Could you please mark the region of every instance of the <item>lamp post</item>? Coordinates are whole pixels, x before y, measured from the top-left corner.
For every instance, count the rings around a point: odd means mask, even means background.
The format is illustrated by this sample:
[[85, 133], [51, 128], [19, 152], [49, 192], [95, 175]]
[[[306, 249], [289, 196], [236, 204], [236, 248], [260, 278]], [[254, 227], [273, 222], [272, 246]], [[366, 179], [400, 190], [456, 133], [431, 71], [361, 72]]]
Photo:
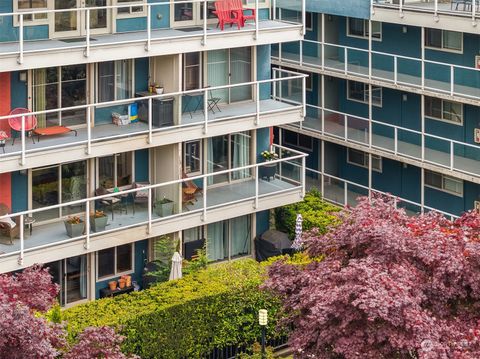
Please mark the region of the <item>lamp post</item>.
[[268, 313], [266, 309], [260, 309], [259, 312], [259, 324], [262, 328], [262, 340], [261, 344], [262, 348], [262, 359], [266, 359], [265, 345], [266, 337], [265, 339], [266, 333], [266, 328], [268, 321]]

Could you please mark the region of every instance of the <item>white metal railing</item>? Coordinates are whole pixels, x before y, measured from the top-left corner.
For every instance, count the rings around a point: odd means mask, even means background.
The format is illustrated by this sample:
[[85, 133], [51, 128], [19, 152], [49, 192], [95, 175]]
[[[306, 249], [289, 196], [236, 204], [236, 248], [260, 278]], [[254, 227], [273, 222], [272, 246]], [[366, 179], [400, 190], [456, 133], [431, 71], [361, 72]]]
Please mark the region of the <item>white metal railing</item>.
[[[202, 45], [206, 45], [209, 38], [222, 35], [221, 31], [212, 31], [208, 32], [208, 5], [216, 2], [209, 0], [172, 0], [166, 1], [150, 2], [134, 6], [146, 8], [146, 15], [139, 15], [139, 17], [145, 18], [146, 23], [144, 31], [144, 36], [138, 36], [125, 40], [112, 39], [112, 43], [103, 41], [96, 43], [91, 41], [91, 37], [92, 33], [95, 28], [91, 28], [90, 20], [93, 12], [107, 11], [113, 15], [119, 9], [132, 7], [132, 3], [125, 5], [122, 4], [103, 6], [82, 7], [70, 9], [53, 9], [29, 11], [21, 11], [5, 13], [0, 13], [0, 19], [6, 19], [2, 22], [8, 23], [9, 18], [14, 17], [18, 19], [18, 50], [5, 52], [1, 52], [2, 55], [18, 55], [17, 60], [19, 64], [24, 63], [24, 54], [42, 52], [54, 49], [58, 50], [58, 46], [46, 47], [40, 47], [25, 49], [25, 44], [26, 40], [24, 35], [26, 26], [25, 17], [33, 17], [36, 15], [46, 14], [47, 18], [58, 13], [76, 13], [75, 18], [85, 18], [84, 24], [85, 28], [76, 30], [78, 34], [74, 35], [79, 38], [83, 38], [85, 43], [78, 43], [77, 45], [63, 46], [60, 49], [65, 50], [83, 48], [85, 57], [89, 57], [92, 48], [121, 43], [124, 44], [141, 43], [145, 43], [145, 52], [151, 51], [152, 42], [160, 40], [167, 40], [170, 38], [183, 38], [200, 37]], [[158, 37], [152, 36], [152, 31], [157, 30], [163, 30], [152, 25], [153, 9], [159, 6], [181, 6], [182, 4], [196, 6], [195, 4], [199, 4], [203, 5], [203, 9], [202, 32], [182, 35], [178, 33], [172, 34], [165, 34], [165, 37]], [[248, 32], [253, 32], [255, 40], [259, 38], [260, 27], [259, 23], [261, 19], [259, 16], [259, 0], [255, 0], [256, 15], [254, 28], [244, 28], [237, 31]], [[292, 25], [301, 26], [303, 34], [305, 31], [305, 0], [301, 0], [302, 24], [297, 23]], [[292, 26], [291, 22], [285, 21], [285, 26]], [[196, 12], [192, 10], [192, 17]], [[49, 23], [54, 25], [54, 20]]]
[[[0, 216], [0, 219], [9, 218], [13, 220], [17, 219], [20, 227], [19, 250], [12, 251], [0, 254], [0, 257], [18, 255], [19, 264], [22, 264], [25, 253], [74, 241], [83, 240], [85, 249], [90, 248], [90, 241], [99, 235], [140, 226], [147, 226], [147, 230], [151, 230], [153, 224], [166, 219], [171, 219], [199, 213], [205, 222], [209, 213], [214, 209], [250, 201], [254, 209], [259, 207], [259, 203], [263, 198], [288, 192], [300, 190], [303, 195], [305, 191], [305, 179], [302, 174], [305, 170], [305, 160], [306, 154], [278, 145], [272, 145], [273, 150], [279, 153], [286, 152], [282, 159], [238, 167], [226, 170], [169, 181], [157, 184], [149, 184], [140, 188], [128, 189], [103, 195], [93, 196], [83, 199], [26, 211]], [[58, 232], [52, 231], [52, 240], [45, 244], [25, 246], [25, 238], [24, 223], [26, 218], [38, 216], [43, 212], [55, 210], [59, 212], [62, 208], [66, 209], [79, 208], [78, 215], [85, 224], [83, 235], [68, 239], [66, 234], [59, 238], [55, 238]], [[127, 200], [140, 191], [148, 191], [148, 214], [142, 216], [140, 212], [132, 223], [119, 225], [97, 233], [93, 232], [89, 225], [90, 217], [97, 208], [96, 203], [113, 198], [123, 198]], [[243, 191], [232, 198], [226, 198], [220, 203], [208, 205], [207, 197], [222, 185], [214, 184], [214, 178], [220, 176], [235, 177], [235, 173], [238, 178], [225, 183], [230, 186], [235, 185], [241, 186], [250, 181], [254, 187], [254, 191]], [[182, 184], [193, 181], [202, 183], [202, 194], [198, 201], [199, 205], [192, 204], [194, 208], [183, 210], [184, 203], [181, 193]], [[178, 209], [170, 215], [153, 217], [151, 212], [154, 198], [165, 198], [164, 192], [177, 193], [172, 200]], [[289, 176], [284, 176], [280, 179], [278, 175], [272, 175], [278, 180], [288, 183], [289, 186], [270, 185], [271, 173], [263, 173], [265, 168], [275, 165], [277, 173], [282, 172], [281, 168], [288, 163], [298, 163], [301, 173], [296, 173]], [[62, 219], [54, 220], [53, 225], [58, 224]], [[34, 241], [35, 231], [28, 242]], [[262, 190], [261, 186], [269, 186], [267, 190]], [[48, 227], [43, 230], [48, 232]], [[62, 218], [68, 217], [65, 214]], [[8, 247], [4, 246], [4, 250]]]
[[[319, 113], [316, 119], [320, 119], [320, 126], [312, 126], [308, 120], [301, 122], [298, 126], [302, 129], [318, 133], [325, 136], [337, 138], [346, 142], [350, 142], [370, 148], [378, 149], [398, 156], [436, 165], [450, 170], [464, 173], [475, 176], [480, 176], [480, 146], [454, 140], [403, 127], [361, 117], [334, 110], [307, 104], [307, 108]], [[373, 124], [372, 136], [369, 135], [370, 129], [369, 123]], [[427, 150], [437, 151], [430, 154]], [[379, 140], [374, 136], [380, 136]], [[418, 156], [412, 155], [416, 152]]]
[[[453, 220], [459, 216], [403, 198], [357, 183], [309, 168], [306, 168], [307, 176], [309, 178], [307, 181], [307, 187], [312, 184], [312, 180], [316, 185], [310, 187], [325, 188], [322, 192], [322, 198], [335, 204], [344, 206], [346, 205], [355, 206], [357, 197], [364, 195], [357, 190], [359, 189], [369, 193], [369, 199], [372, 193], [382, 194], [394, 199], [394, 204], [397, 209], [401, 203], [403, 203], [416, 208], [415, 213], [423, 213], [429, 211], [434, 211], [440, 213]], [[337, 182], [338, 184], [332, 183]]]
[[478, 0], [471, 0], [470, 2], [449, 0], [445, 1], [433, 0], [416, 1], [400, 0], [395, 1], [391, 0], [371, 0], [371, 7], [373, 11], [377, 8], [391, 8], [398, 9], [400, 17], [404, 17], [404, 10], [408, 10], [429, 13], [433, 13], [434, 19], [438, 21], [439, 14], [443, 15], [447, 14], [458, 16], [471, 17], [473, 26], [476, 26], [475, 22], [478, 15], [479, 8]]
[[[399, 85], [405, 85], [423, 90], [437, 91], [451, 96], [464, 97], [470, 99], [480, 99], [480, 80], [473, 81], [471, 80], [480, 78], [480, 70], [472, 67], [457, 65], [430, 60], [388, 53], [324, 42], [311, 40], [303, 40], [299, 41], [298, 51], [302, 53], [290, 52], [285, 50], [286, 44], [278, 47], [278, 56], [272, 56], [283, 62], [342, 73], [345, 75], [350, 74], [365, 78], [383, 81], [390, 84]], [[317, 47], [317, 56], [308, 55], [308, 50], [312, 45]], [[417, 71], [421, 76], [413, 75]]]
[[[200, 89], [160, 94], [150, 94], [149, 96], [110, 101], [41, 111], [33, 111], [27, 114], [5, 115], [0, 117], [0, 121], [12, 118], [21, 118], [21, 129], [20, 136], [21, 146], [20, 150], [12, 151], [8, 150], [9, 143], [5, 144], [7, 149], [6, 154], [0, 153], [0, 159], [9, 156], [20, 156], [20, 165], [26, 165], [27, 154], [33, 153], [50, 149], [57, 149], [70, 147], [76, 145], [85, 145], [85, 150], [87, 154], [91, 153], [92, 144], [99, 142], [129, 137], [136, 135], [146, 135], [146, 142], [152, 144], [154, 134], [174, 129], [180, 129], [198, 125], [203, 123], [204, 134], [208, 134], [208, 124], [237, 119], [256, 115], [256, 125], [261, 126], [260, 116], [263, 115], [284, 112], [285, 108], [262, 109], [260, 105], [262, 101], [270, 98], [276, 87], [288, 86], [290, 81], [301, 81], [301, 91], [305, 92], [305, 75], [277, 69], [275, 78], [228, 85], [205, 87]], [[72, 110], [86, 110], [86, 120], [87, 138], [79, 140], [74, 137], [66, 143], [46, 145], [35, 148], [26, 148], [25, 123], [25, 118], [31, 115], [37, 116]], [[102, 137], [94, 138], [91, 114], [97, 108], [131, 104], [140, 101], [148, 101], [148, 129], [142, 129], [122, 134], [106, 135], [102, 132]], [[255, 94], [253, 101], [256, 105], [251, 108], [246, 106], [243, 113], [230, 115], [217, 114], [214, 119], [209, 113], [208, 99], [211, 93], [217, 90], [247, 88]], [[180, 102], [181, 112], [172, 126], [154, 128], [152, 124], [152, 103], [154, 99], [167, 99], [173, 98]], [[182, 116], [195, 111], [184, 109], [181, 98], [186, 95], [203, 97], [203, 108], [199, 108], [203, 113], [203, 120], [197, 122], [189, 121], [182, 123]], [[306, 103], [305, 97], [302, 104], [294, 104], [286, 95], [283, 99], [277, 98], [276, 101], [288, 102], [293, 108], [301, 108], [305, 113]], [[264, 87], [268, 87], [268, 95], [263, 96], [261, 91]]]

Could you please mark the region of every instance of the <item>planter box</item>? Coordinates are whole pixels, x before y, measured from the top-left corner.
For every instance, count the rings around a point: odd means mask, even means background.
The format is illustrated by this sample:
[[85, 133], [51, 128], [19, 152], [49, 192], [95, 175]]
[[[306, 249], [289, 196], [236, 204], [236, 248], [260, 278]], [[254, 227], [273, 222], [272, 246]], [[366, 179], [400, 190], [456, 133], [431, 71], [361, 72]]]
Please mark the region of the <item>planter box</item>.
[[82, 222], [78, 224], [73, 224], [67, 223], [66, 221], [64, 222], [67, 233], [67, 235], [71, 238], [82, 236], [84, 231], [84, 222]]
[[100, 232], [104, 231], [108, 222], [108, 217], [106, 216], [102, 216], [104, 217], [93, 218], [95, 217], [90, 217], [90, 225], [91, 229], [95, 232]]
[[261, 179], [266, 179], [270, 182], [270, 178], [274, 179], [276, 172], [277, 164], [275, 163], [271, 164], [269, 164], [263, 165], [259, 167], [259, 174]]
[[170, 200], [164, 200], [163, 203], [157, 202], [155, 204], [155, 213], [160, 217], [166, 217], [172, 215], [173, 215], [174, 206], [174, 202]]

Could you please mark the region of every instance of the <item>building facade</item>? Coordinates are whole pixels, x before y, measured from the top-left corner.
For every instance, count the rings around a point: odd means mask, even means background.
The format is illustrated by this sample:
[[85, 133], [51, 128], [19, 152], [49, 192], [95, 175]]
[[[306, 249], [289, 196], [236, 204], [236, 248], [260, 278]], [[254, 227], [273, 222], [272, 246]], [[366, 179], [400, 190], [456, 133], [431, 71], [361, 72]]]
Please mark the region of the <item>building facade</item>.
[[[471, 209], [480, 207], [480, 120], [479, 116], [480, 78], [480, 35], [477, 25], [479, 21], [478, 7], [468, 2], [429, 0], [425, 1], [406, 0], [402, 1], [352, 0], [340, 1], [307, 1], [306, 30], [305, 40], [275, 45], [272, 52], [273, 67], [302, 72], [310, 75], [307, 84], [307, 117], [303, 123], [283, 125], [276, 129], [277, 143], [307, 152], [307, 185], [319, 187], [325, 198], [335, 203], [354, 205], [359, 195], [370, 195], [375, 192], [389, 193], [400, 199], [399, 205], [414, 213], [435, 209], [453, 217]], [[287, 2], [283, 2], [286, 8], [276, 13], [279, 19], [290, 14]], [[274, 95], [281, 99], [289, 89], [283, 88]]]
[[[277, 69], [271, 73], [271, 44], [302, 41], [304, 33], [305, 6], [299, 0], [290, 19], [281, 20], [275, 15], [279, 10], [267, 0], [243, 0], [244, 6], [256, 9], [255, 21], [249, 21], [242, 27], [218, 28], [214, 1], [185, 2], [140, 0], [79, 0], [65, 1], [41, 0], [8, 0], [0, 5], [0, 273], [16, 271], [36, 263], [48, 263], [56, 281], [61, 285], [60, 304], [67, 306], [97, 298], [110, 281], [128, 273], [141, 286], [144, 266], [155, 257], [155, 242], [163, 235], [179, 241], [182, 254], [188, 258], [205, 244], [209, 260], [218, 261], [252, 255], [254, 237], [268, 228], [268, 209], [301, 200], [305, 190], [305, 155], [298, 151], [273, 144], [272, 127], [303, 121], [307, 108], [302, 98], [307, 81], [304, 74]], [[280, 156], [272, 173], [259, 154], [272, 147]], [[292, 98], [278, 98], [272, 95], [281, 88], [290, 88]]]

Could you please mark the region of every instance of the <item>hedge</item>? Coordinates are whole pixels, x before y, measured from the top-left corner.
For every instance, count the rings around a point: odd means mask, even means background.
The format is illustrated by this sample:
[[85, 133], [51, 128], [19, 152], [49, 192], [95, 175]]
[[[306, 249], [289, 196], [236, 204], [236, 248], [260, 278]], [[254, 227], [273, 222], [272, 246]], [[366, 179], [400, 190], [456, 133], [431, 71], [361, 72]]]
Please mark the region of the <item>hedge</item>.
[[279, 300], [259, 289], [265, 275], [265, 266], [250, 259], [210, 266], [206, 269], [186, 276], [180, 280], [161, 283], [145, 290], [113, 298], [106, 298], [64, 310], [61, 319], [67, 321], [67, 327], [72, 341], [84, 327], [106, 325], [114, 327], [122, 334], [127, 337], [121, 349], [126, 353], [134, 353], [143, 358], [179, 359], [183, 357], [190, 358], [199, 358], [209, 353], [215, 348], [223, 348], [231, 345], [248, 346], [255, 342], [261, 335], [258, 323], [258, 309], [266, 308], [269, 314], [268, 337], [273, 338], [286, 334], [277, 330], [276, 326], [281, 315]]
[[302, 229], [306, 231], [316, 228], [320, 229], [320, 233], [326, 233], [329, 227], [338, 223], [338, 219], [334, 214], [340, 210], [340, 208], [322, 200], [320, 192], [315, 189], [311, 189], [305, 196], [303, 201], [275, 209], [275, 217], [276, 229], [287, 233], [292, 240], [295, 236], [295, 227], [297, 214], [301, 214], [303, 218]]

